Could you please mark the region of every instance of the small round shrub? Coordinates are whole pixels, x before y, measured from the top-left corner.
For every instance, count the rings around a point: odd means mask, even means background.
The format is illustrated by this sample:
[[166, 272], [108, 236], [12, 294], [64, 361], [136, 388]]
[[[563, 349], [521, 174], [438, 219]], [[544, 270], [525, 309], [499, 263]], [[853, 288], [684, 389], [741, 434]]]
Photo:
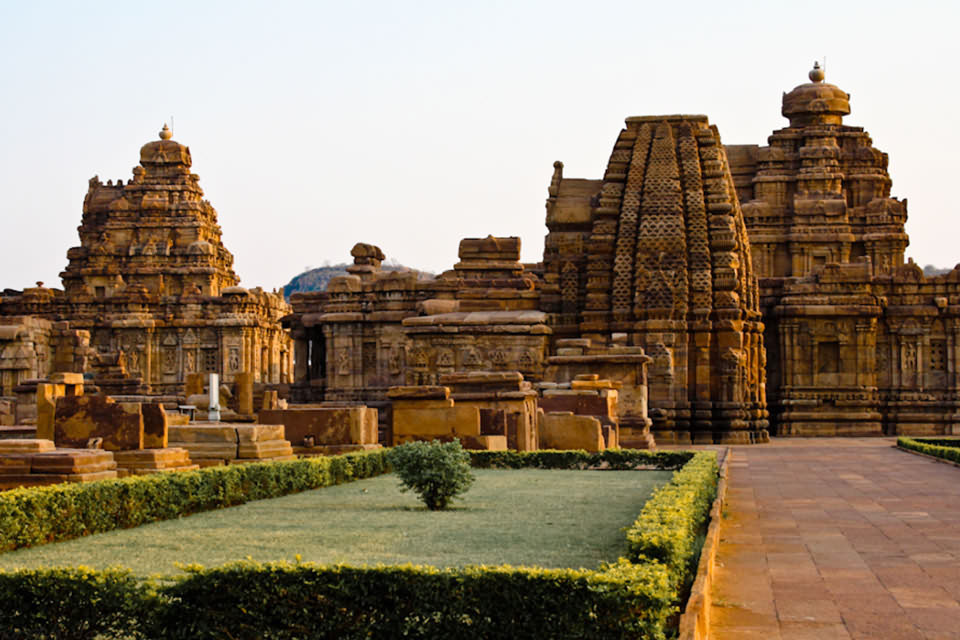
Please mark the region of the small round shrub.
[[444, 443], [437, 440], [430, 442], [421, 441], [406, 443], [395, 447], [387, 453], [388, 461], [401, 479], [401, 491], [413, 490], [430, 510], [444, 510], [454, 498], [466, 492], [473, 483], [475, 478], [471, 470], [470, 455], [461, 445], [458, 439]]

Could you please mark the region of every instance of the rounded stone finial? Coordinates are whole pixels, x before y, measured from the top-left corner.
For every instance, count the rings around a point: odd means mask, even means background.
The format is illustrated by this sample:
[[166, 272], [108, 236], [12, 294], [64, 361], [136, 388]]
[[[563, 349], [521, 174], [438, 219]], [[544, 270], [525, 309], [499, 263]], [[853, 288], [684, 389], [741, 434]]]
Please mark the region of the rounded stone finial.
[[160, 140], [168, 140], [172, 138], [172, 132], [165, 122], [162, 129], [159, 133]]
[[816, 83], [823, 82], [825, 78], [825, 74], [824, 70], [820, 67], [819, 62], [814, 61], [813, 69], [809, 72], [808, 76], [812, 82]]

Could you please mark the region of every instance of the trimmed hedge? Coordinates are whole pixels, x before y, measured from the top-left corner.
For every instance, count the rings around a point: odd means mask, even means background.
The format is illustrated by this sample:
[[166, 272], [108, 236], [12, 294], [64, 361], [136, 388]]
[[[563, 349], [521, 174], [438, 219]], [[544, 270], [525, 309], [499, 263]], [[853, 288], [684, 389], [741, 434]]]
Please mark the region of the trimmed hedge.
[[627, 449], [609, 449], [604, 451], [592, 453], [582, 450], [542, 450], [526, 452], [510, 451], [470, 451], [473, 466], [479, 468], [519, 469], [524, 468], [551, 469], [574, 469], [603, 468], [615, 470], [627, 470], [639, 467], [652, 467], [660, 469], [677, 469], [690, 461], [694, 454], [688, 451], [654, 451]]
[[960, 439], [937, 439], [931, 438], [917, 439], [905, 437], [900, 437], [897, 442], [897, 446], [954, 462], [960, 463]]
[[[122, 570], [51, 569], [0, 573], [0, 628], [13, 630], [3, 638], [85, 639], [97, 637], [178, 639], [226, 638], [263, 639], [392, 637], [483, 639], [533, 638], [664, 639], [668, 634], [698, 554], [697, 537], [708, 516], [717, 481], [715, 452], [611, 452], [607, 455], [550, 451], [529, 453], [487, 452], [472, 455], [477, 466], [558, 468], [668, 466], [688, 461], [647, 503], [628, 533], [629, 556], [593, 571], [480, 566], [446, 570], [420, 566], [357, 567], [243, 562], [215, 568], [190, 567], [172, 582], [138, 581]], [[361, 471], [374, 475], [376, 458], [353, 457]], [[329, 479], [353, 477], [343, 469], [339, 474], [329, 471]], [[257, 487], [275, 487], [262, 480]]]
[[157, 624], [158, 639], [252, 638], [292, 639], [299, 638], [474, 638], [483, 639], [598, 638], [662, 638], [672, 598], [666, 571], [660, 565], [613, 565], [608, 571], [556, 570], [503, 567], [470, 567], [444, 570], [420, 566], [362, 567], [241, 563], [214, 569], [198, 569], [163, 592], [171, 603]]
[[712, 504], [716, 496], [718, 477], [718, 465], [716, 452], [699, 452], [681, 469], [675, 472], [670, 482], [656, 490], [644, 507], [639, 517], [627, 532], [629, 558], [632, 562], [657, 561], [665, 564], [675, 581], [674, 588], [682, 594], [692, 583], [707, 522]]
[[0, 572], [0, 629], [5, 640], [90, 640], [97, 638], [147, 638], [144, 622], [156, 620], [162, 604], [154, 592], [152, 583], [139, 581], [126, 569], [110, 569], [97, 571], [82, 567]]
[[332, 485], [385, 473], [389, 468], [384, 451], [370, 451], [337, 456], [206, 468], [194, 471], [136, 476], [123, 479], [10, 490], [0, 493], [0, 551], [71, 539], [86, 535], [139, 525]]

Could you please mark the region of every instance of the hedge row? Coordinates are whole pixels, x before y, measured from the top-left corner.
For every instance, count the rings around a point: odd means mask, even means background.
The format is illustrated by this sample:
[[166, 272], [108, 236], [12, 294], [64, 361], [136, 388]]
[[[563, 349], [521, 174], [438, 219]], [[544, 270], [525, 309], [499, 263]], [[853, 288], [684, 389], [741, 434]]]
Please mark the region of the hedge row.
[[333, 566], [243, 563], [215, 569], [198, 570], [163, 592], [170, 602], [157, 627], [169, 630], [158, 637], [174, 639], [237, 638], [472, 638], [483, 639], [598, 638], [663, 638], [672, 599], [668, 576], [661, 565], [614, 564], [606, 571], [539, 569], [506, 567], [472, 567], [442, 570], [430, 567], [403, 566], [368, 568]]
[[690, 461], [674, 474], [670, 482], [656, 490], [644, 506], [639, 517], [627, 532], [628, 552], [631, 562], [657, 561], [664, 564], [675, 581], [673, 586], [679, 594], [684, 593], [692, 583], [711, 507], [716, 495], [718, 479], [718, 465], [716, 452], [704, 452], [695, 454]]
[[960, 463], [960, 440], [956, 439], [917, 439], [905, 437], [899, 437], [896, 446], [906, 449], [912, 450], [929, 455], [959, 463]]
[[473, 466], [479, 468], [519, 469], [524, 468], [551, 469], [574, 469], [603, 468], [617, 470], [626, 470], [641, 467], [652, 467], [660, 469], [677, 469], [687, 463], [693, 455], [690, 451], [653, 451], [629, 449], [610, 449], [593, 453], [582, 450], [542, 450], [526, 452], [510, 451], [470, 451]]
[[390, 469], [383, 451], [372, 451], [338, 456], [206, 468], [194, 471], [131, 477], [115, 480], [16, 489], [0, 493], [0, 551], [71, 539], [90, 534], [137, 526], [143, 524], [332, 485], [385, 473]]
[[172, 584], [137, 580], [127, 570], [51, 569], [0, 573], [0, 625], [5, 639], [60, 640], [92, 640], [96, 638], [204, 639], [417, 638], [538, 639], [542, 638], [663, 639], [673, 596], [663, 565], [634, 565], [623, 561], [602, 571], [485, 567], [442, 570], [430, 567], [403, 566], [366, 568], [301, 564], [244, 562], [208, 570], [195, 568]]
[[[137, 581], [128, 572], [115, 570], [55, 569], [0, 573], [0, 627], [5, 630], [4, 638], [81, 639], [100, 637], [149, 638], [396, 638], [611, 638], [664, 639], [696, 554], [695, 534], [706, 520], [716, 486], [716, 453], [677, 453], [690, 461], [647, 504], [628, 534], [630, 556], [596, 571], [487, 567], [440, 570], [432, 567], [362, 567], [241, 563], [210, 569], [193, 567], [171, 583]], [[579, 468], [584, 458], [564, 451], [499, 457], [501, 465]], [[666, 466], [671, 458], [627, 455], [621, 464], [657, 460]], [[493, 464], [497, 456], [482, 454], [473, 457], [477, 465]]]

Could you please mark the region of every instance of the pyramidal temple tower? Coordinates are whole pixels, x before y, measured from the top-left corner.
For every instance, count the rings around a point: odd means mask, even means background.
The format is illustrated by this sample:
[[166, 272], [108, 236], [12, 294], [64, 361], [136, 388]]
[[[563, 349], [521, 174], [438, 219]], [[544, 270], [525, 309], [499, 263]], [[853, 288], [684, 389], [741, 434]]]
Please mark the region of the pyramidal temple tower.
[[[291, 311], [280, 293], [238, 287], [239, 279], [232, 269], [233, 257], [222, 242], [215, 209], [203, 196], [188, 147], [174, 140], [166, 124], [157, 139], [142, 146], [131, 180], [104, 183], [97, 177], [90, 179], [79, 228], [80, 246], [67, 250], [68, 265], [61, 274], [63, 290], [39, 286], [0, 298], [0, 319], [16, 328], [9, 333], [23, 337], [5, 350], [24, 349], [32, 356], [14, 361], [18, 369], [5, 373], [4, 389], [11, 389], [20, 380], [43, 377], [60, 370], [87, 373], [103, 391], [113, 394], [179, 394], [189, 373], [217, 373], [227, 384], [245, 373], [261, 384], [288, 383], [292, 370], [292, 344], [279, 319]], [[69, 354], [63, 346], [49, 346], [68, 338], [74, 345]]]
[[232, 269], [233, 257], [223, 244], [215, 210], [203, 197], [198, 176], [190, 171], [192, 162], [189, 148], [173, 140], [171, 131], [165, 124], [159, 139], [143, 145], [140, 151], [140, 165], [133, 169], [133, 177], [126, 184], [121, 180], [104, 184], [96, 177], [91, 179], [83, 207], [83, 215], [79, 231], [81, 246], [68, 250], [69, 265], [61, 275], [67, 296], [92, 296], [100, 300], [132, 287], [157, 296], [192, 294], [218, 296], [224, 289], [237, 285], [240, 280]]
[[764, 354], [757, 288], [745, 226], [725, 152], [716, 128], [703, 116], [629, 117], [615, 144], [603, 180], [568, 180], [562, 176], [562, 164], [556, 164], [548, 201], [542, 309], [552, 315], [556, 336], [589, 338], [593, 344], [641, 346], [651, 358], [649, 398], [657, 441], [704, 442], [749, 442], [752, 434], [765, 429]]

